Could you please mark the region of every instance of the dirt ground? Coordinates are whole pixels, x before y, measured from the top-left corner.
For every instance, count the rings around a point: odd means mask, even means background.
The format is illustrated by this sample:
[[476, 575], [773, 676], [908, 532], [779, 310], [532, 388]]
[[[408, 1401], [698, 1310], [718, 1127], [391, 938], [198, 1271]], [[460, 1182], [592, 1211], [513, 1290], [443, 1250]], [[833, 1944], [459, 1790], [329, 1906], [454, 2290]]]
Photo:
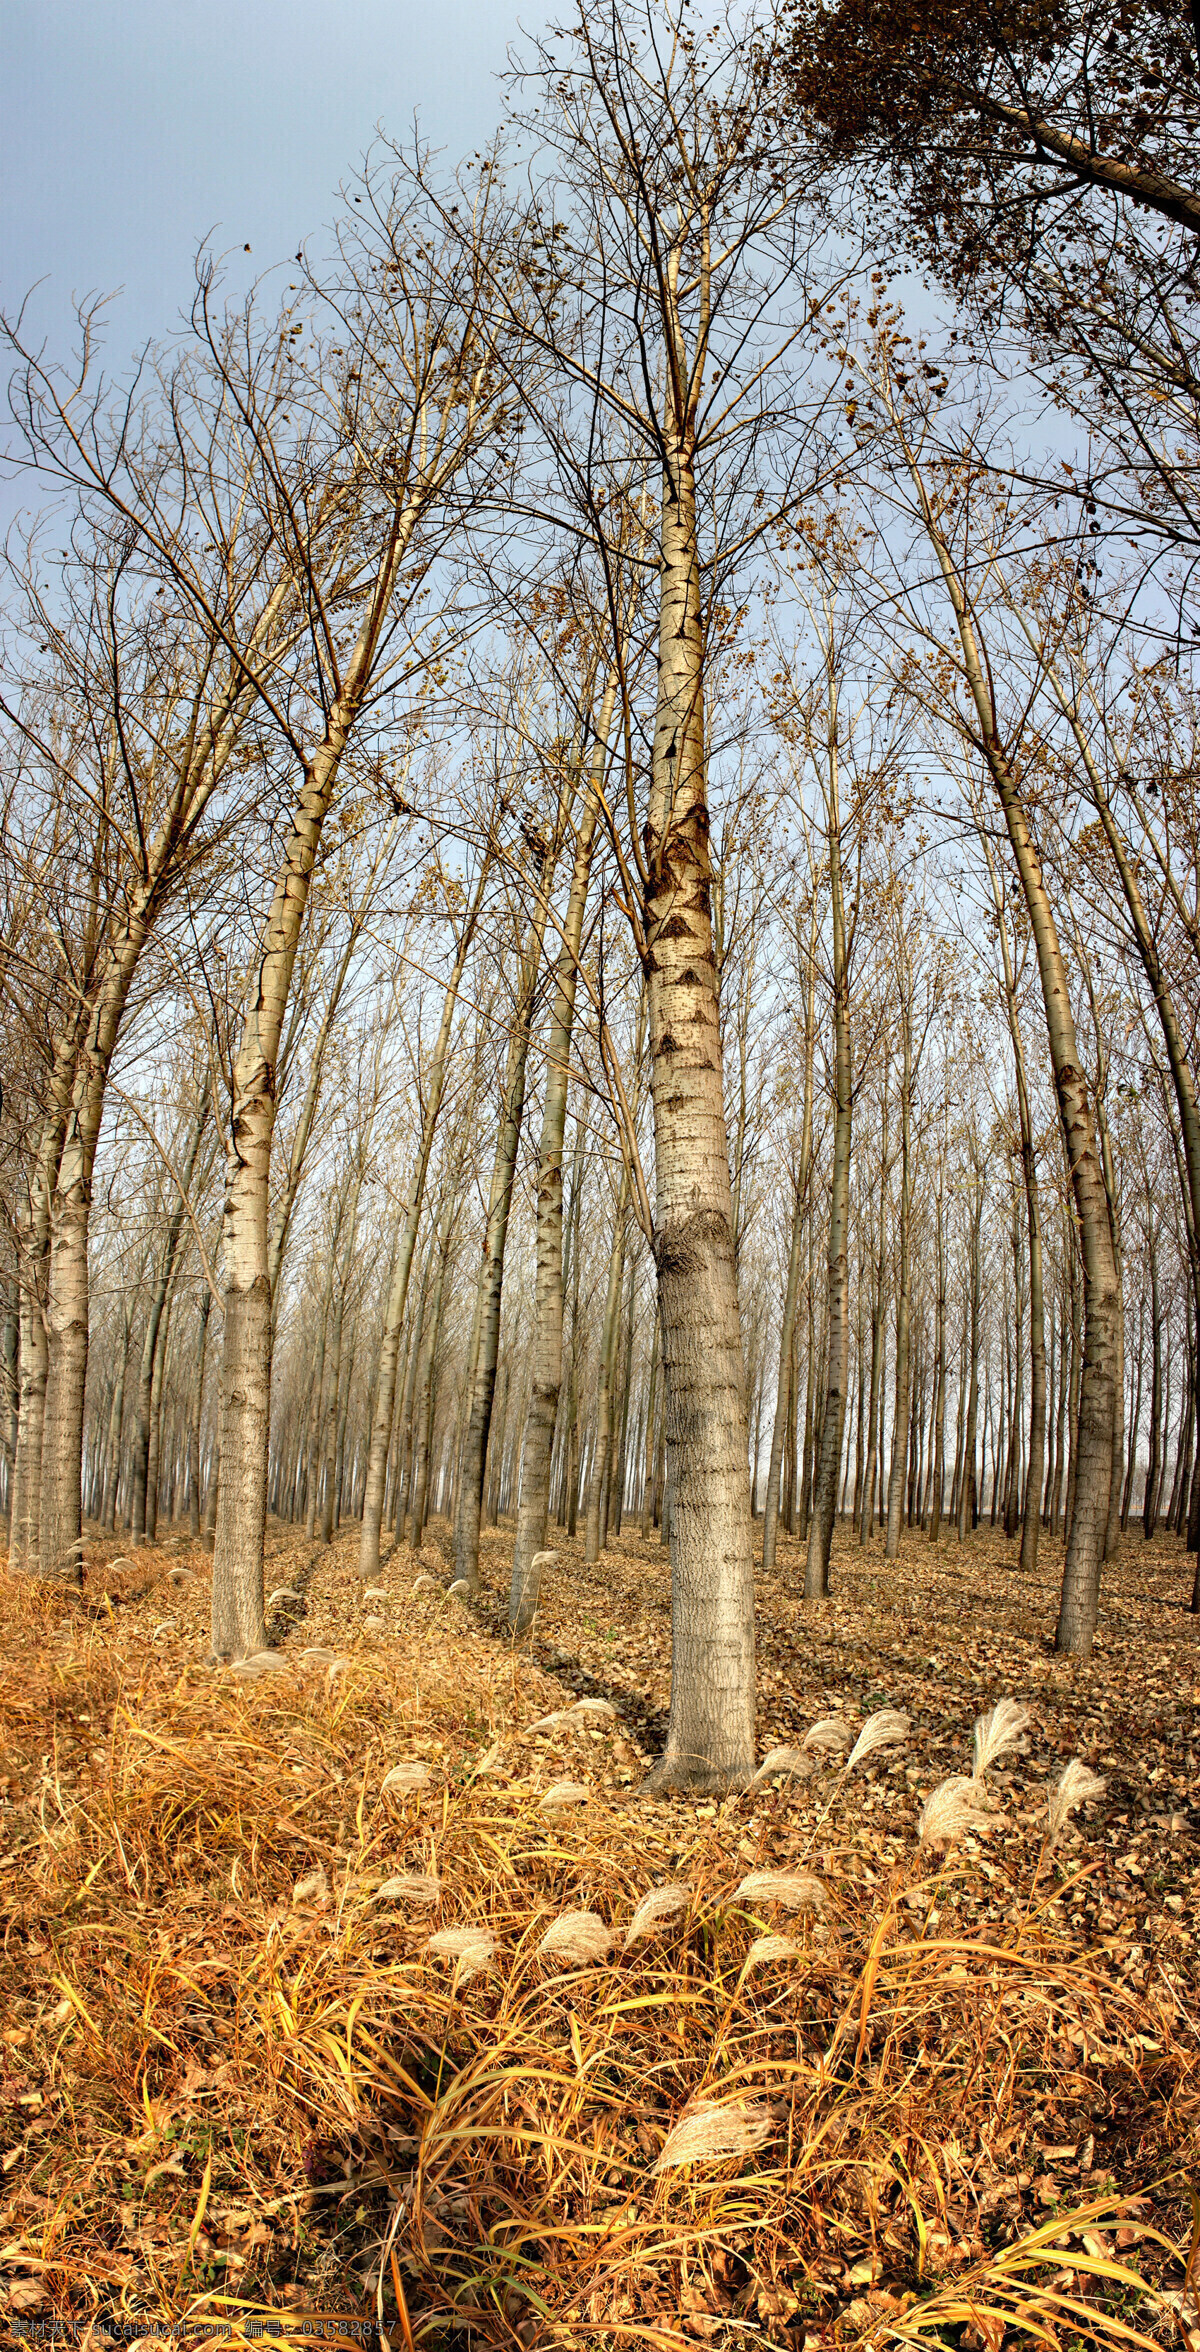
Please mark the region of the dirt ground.
[[[90, 1546], [83, 1602], [5, 1580], [6, 1669], [0, 1698], [3, 1950], [0, 2278], [11, 2318], [32, 2325], [58, 2314], [151, 2335], [174, 2317], [322, 2308], [376, 2315], [391, 2345], [838, 2343], [1200, 2342], [1192, 2192], [1199, 2184], [1200, 1635], [1181, 1546], [1132, 1539], [1107, 1579], [1096, 1649], [1086, 1668], [1052, 1655], [1060, 1554], [1024, 1581], [1014, 1547], [984, 1529], [963, 1548], [910, 1534], [895, 1565], [837, 1535], [832, 1600], [805, 1610], [800, 1550], [786, 1540], [759, 1601], [759, 1754], [800, 1749], [797, 1766], [723, 1802], [652, 1799], [642, 1786], [669, 1703], [670, 1582], [664, 1552], [628, 1529], [593, 1568], [563, 1539], [532, 1644], [515, 1653], [503, 1630], [511, 1531], [485, 1532], [479, 1602], [447, 1597], [449, 1530], [386, 1563], [386, 1598], [359, 1599], [353, 1527], [326, 1552], [276, 1525], [267, 1566], [278, 1669], [245, 1679], [208, 1665], [208, 1561], [178, 1538], [119, 1564], [111, 1541]], [[973, 1816], [949, 1847], [918, 1843], [922, 1804], [946, 1776], [971, 1774], [974, 1720], [1006, 1697], [1028, 1707], [1028, 1723], [972, 1795]], [[1073, 1757], [1105, 1782], [1049, 1837], [1048, 1789]], [[863, 1723], [887, 1708], [910, 1718], [904, 1736], [846, 1764]], [[656, 1915], [629, 1935], [645, 1896], [663, 1887]]]

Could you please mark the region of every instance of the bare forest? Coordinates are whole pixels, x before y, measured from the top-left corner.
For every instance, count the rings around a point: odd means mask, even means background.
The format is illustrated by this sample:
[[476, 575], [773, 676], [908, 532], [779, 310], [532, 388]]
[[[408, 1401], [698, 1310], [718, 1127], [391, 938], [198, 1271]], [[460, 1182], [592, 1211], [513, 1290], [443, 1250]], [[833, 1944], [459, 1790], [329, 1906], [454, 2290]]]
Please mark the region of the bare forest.
[[580, 11], [514, 51], [492, 146], [461, 161], [381, 134], [323, 230], [235, 301], [218, 254], [199, 252], [192, 312], [122, 374], [103, 305], [55, 352], [7, 318], [6, 535], [0, 674], [0, 1503], [7, 1535], [0, 1740], [4, 2002], [0, 2305], [27, 2337], [59, 2320], [104, 2340], [351, 2312], [393, 2352], [650, 2345], [1200, 2346], [1200, 1739], [1200, 184], [1200, 27], [1181, 0], [951, 5], [805, 0], [712, 16], [672, 0]]

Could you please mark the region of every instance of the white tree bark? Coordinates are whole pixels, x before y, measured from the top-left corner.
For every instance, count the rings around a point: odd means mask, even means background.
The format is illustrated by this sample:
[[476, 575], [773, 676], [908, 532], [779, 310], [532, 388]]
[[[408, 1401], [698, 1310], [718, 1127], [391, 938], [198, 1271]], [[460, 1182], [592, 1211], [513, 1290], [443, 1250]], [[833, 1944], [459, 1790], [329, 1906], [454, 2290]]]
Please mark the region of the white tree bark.
[[1069, 1530], [1056, 1641], [1058, 1651], [1089, 1657], [1098, 1615], [1101, 1570], [1107, 1541], [1112, 1471], [1120, 1293], [1104, 1182], [1086, 1076], [1080, 1058], [1064, 958], [1029, 819], [998, 730], [988, 674], [967, 596], [915, 462], [908, 458], [922, 516], [953, 611], [986, 768], [1004, 816], [1037, 955], [1060, 1124], [1080, 1234], [1084, 1280], [1084, 1343], [1079, 1387], [1078, 1440], [1073, 1468], [1075, 1499]]
[[568, 902], [562, 929], [546, 1055], [546, 1070], [536, 1192], [536, 1260], [532, 1390], [523, 1439], [520, 1490], [509, 1603], [509, 1626], [516, 1636], [528, 1632], [537, 1602], [530, 1576], [533, 1557], [546, 1548], [549, 1516], [551, 1461], [562, 1380], [563, 1344], [563, 1151], [580, 949], [608, 741], [615, 705], [616, 677], [607, 684], [598, 718], [588, 786], [577, 835]]
[[667, 1746], [653, 1777], [659, 1787], [733, 1787], [748, 1779], [754, 1764], [755, 1647], [747, 1424], [712, 928], [704, 702], [704, 653], [693, 462], [688, 440], [679, 437], [665, 451], [660, 532], [659, 678], [646, 849], [645, 935], [656, 1160], [655, 1255], [659, 1285], [671, 1531], [673, 1664]]
[[359, 1553], [359, 1577], [364, 1586], [375, 1581], [379, 1571], [382, 1521], [393, 1428], [400, 1343], [409, 1290], [414, 1252], [435, 1134], [443, 1097], [446, 1065], [456, 1003], [481, 906], [488, 869], [485, 863], [458, 945], [430, 1063], [419, 1144], [406, 1198], [399, 1213], [400, 1231], [386, 1306], [376, 1374], [374, 1410], [370, 1434]]
[[483, 1486], [498, 1360], [504, 1262], [515, 1166], [524, 1106], [528, 1054], [537, 980], [548, 913], [548, 893], [551, 886], [551, 858], [543, 861], [534, 914], [523, 950], [512, 1016], [475, 1307], [470, 1353], [472, 1371], [468, 1399], [468, 1419], [460, 1458], [455, 1525], [455, 1576], [472, 1587], [477, 1585]]

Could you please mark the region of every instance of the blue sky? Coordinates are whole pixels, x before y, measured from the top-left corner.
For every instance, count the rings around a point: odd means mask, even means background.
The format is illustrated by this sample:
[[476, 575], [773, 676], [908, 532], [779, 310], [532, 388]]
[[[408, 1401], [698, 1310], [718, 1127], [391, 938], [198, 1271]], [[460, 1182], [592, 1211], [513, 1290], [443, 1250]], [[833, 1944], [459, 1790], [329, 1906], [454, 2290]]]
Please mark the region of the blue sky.
[[[4, 0], [0, 10], [0, 85], [4, 92], [4, 137], [0, 145], [0, 302], [10, 315], [38, 279], [28, 320], [58, 353], [70, 342], [72, 296], [117, 292], [105, 335], [108, 364], [120, 372], [145, 338], [170, 330], [191, 298], [194, 249], [205, 236], [231, 255], [233, 282], [293, 255], [302, 237], [320, 243], [339, 181], [353, 173], [378, 124], [402, 134], [418, 112], [425, 135], [454, 155], [486, 139], [502, 107], [495, 77], [519, 32], [517, 0], [197, 0]], [[543, 12], [536, 2], [526, 21], [537, 26]]]

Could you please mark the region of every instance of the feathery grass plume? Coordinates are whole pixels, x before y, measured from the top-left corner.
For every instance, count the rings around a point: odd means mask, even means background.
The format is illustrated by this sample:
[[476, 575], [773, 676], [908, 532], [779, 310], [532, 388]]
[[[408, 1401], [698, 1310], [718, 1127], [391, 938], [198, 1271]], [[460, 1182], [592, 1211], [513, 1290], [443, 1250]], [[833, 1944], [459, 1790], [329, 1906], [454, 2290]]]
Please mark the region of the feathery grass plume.
[[804, 1957], [804, 1947], [792, 1938], [777, 1934], [766, 1934], [755, 1939], [746, 1954], [745, 1968], [765, 1963]]
[[1031, 1721], [1030, 1709], [1025, 1705], [1010, 1697], [997, 1702], [991, 1710], [981, 1715], [976, 1721], [973, 1734], [973, 1779], [980, 1780], [991, 1764], [1012, 1747]]
[[810, 1768], [801, 1750], [788, 1746], [783, 1746], [771, 1750], [753, 1776], [749, 1784], [751, 1789], [773, 1777], [806, 1775]]
[[291, 1661], [284, 1652], [273, 1649], [265, 1649], [251, 1654], [248, 1662], [253, 1664], [264, 1672], [286, 1671], [291, 1666]]
[[402, 1761], [389, 1770], [381, 1784], [381, 1793], [419, 1788], [429, 1781], [430, 1775], [429, 1765], [419, 1759], [408, 1759]]
[[599, 1915], [587, 1910], [565, 1912], [549, 1926], [537, 1947], [539, 1954], [564, 1966], [598, 1963], [607, 1957], [613, 1942], [613, 1934]]
[[675, 1917], [687, 1908], [693, 1890], [689, 1883], [679, 1882], [652, 1888], [642, 1899], [635, 1911], [627, 1929], [624, 1941], [625, 1950], [644, 1937], [660, 1924]]
[[617, 1719], [617, 1709], [608, 1701], [592, 1698], [584, 1698], [565, 1708], [559, 1709], [539, 1719], [529, 1726], [527, 1735], [531, 1736], [570, 1724], [578, 1723], [581, 1718], [599, 1722]]
[[423, 1572], [416, 1577], [411, 1588], [412, 1592], [416, 1593], [423, 1590], [434, 1590], [439, 1589], [437, 1580], [431, 1573]]
[[455, 1597], [460, 1598], [469, 1597], [472, 1591], [472, 1587], [468, 1579], [458, 1578], [447, 1587], [446, 1598]]
[[252, 1656], [230, 1662], [230, 1671], [239, 1682], [255, 1682], [263, 1677], [268, 1670]]
[[763, 2146], [773, 2130], [769, 2107], [764, 2102], [727, 2104], [705, 2103], [683, 2117], [671, 2131], [651, 2171], [653, 2175], [695, 2163], [718, 2162], [747, 2154]]
[[1071, 1758], [1048, 1793], [1049, 1835], [1055, 1838], [1066, 1823], [1070, 1813], [1077, 1805], [1102, 1796], [1107, 1782], [1076, 1758]]
[[870, 1754], [881, 1748], [898, 1744], [906, 1740], [910, 1727], [910, 1718], [906, 1712], [885, 1708], [871, 1715], [863, 1725], [847, 1760], [846, 1770], [850, 1771]]
[[377, 1633], [386, 1629], [385, 1620], [377, 1615], [372, 1614], [364, 1617], [363, 1624], [365, 1630], [372, 1633]]
[[819, 1720], [807, 1731], [802, 1742], [802, 1752], [815, 1751], [821, 1753], [844, 1753], [851, 1743], [851, 1729], [843, 1718], [835, 1716]]
[[281, 1601], [300, 1601], [303, 1597], [302, 1593], [291, 1587], [285, 1586], [273, 1590], [267, 1597], [265, 1605], [268, 1610]]
[[930, 1793], [918, 1820], [918, 1843], [924, 1845], [950, 1844], [968, 1831], [985, 1829], [992, 1826], [992, 1820], [981, 1804], [978, 1780], [962, 1775], [950, 1775]]
[[497, 1950], [496, 1938], [488, 1929], [477, 1926], [445, 1929], [435, 1932], [428, 1940], [424, 1949], [430, 1956], [452, 1959], [456, 1964], [456, 1979], [465, 1983], [489, 1965]]
[[441, 1899], [441, 1883], [437, 1877], [425, 1873], [410, 1872], [391, 1877], [377, 1888], [377, 1898], [389, 1900], [406, 1900], [421, 1904], [433, 1905]]
[[[181, 1565], [177, 1565], [168, 1570], [168, 1581], [174, 1585], [185, 1583], [192, 1580], [192, 1571]], [[111, 1564], [114, 1569], [129, 1564], [116, 1561]]]
[[300, 1661], [328, 1665], [335, 1663], [337, 1653], [323, 1645], [312, 1645], [300, 1652]]
[[172, 1618], [158, 1622], [155, 1626], [151, 1636], [152, 1642], [157, 1642], [159, 1635], [176, 1627], [178, 1623], [178, 1619]]
[[327, 1688], [331, 1688], [335, 1680], [349, 1669], [350, 1660], [344, 1656], [334, 1656], [327, 1668], [325, 1679]]
[[772, 1902], [787, 1910], [810, 1908], [819, 1910], [824, 1907], [825, 1893], [820, 1881], [809, 1873], [792, 1873], [770, 1870], [748, 1872], [734, 1891], [733, 1900], [749, 1903]]
[[313, 1906], [326, 1904], [329, 1897], [329, 1882], [324, 1866], [318, 1862], [314, 1869], [295, 1883], [291, 1898], [293, 1906]]
[[539, 1810], [552, 1811], [586, 1801], [591, 1792], [586, 1784], [568, 1780], [563, 1780], [552, 1785], [539, 1800]]
[[377, 1584], [363, 1588], [362, 1597], [366, 1600], [387, 1600], [390, 1596], [387, 1588]]

